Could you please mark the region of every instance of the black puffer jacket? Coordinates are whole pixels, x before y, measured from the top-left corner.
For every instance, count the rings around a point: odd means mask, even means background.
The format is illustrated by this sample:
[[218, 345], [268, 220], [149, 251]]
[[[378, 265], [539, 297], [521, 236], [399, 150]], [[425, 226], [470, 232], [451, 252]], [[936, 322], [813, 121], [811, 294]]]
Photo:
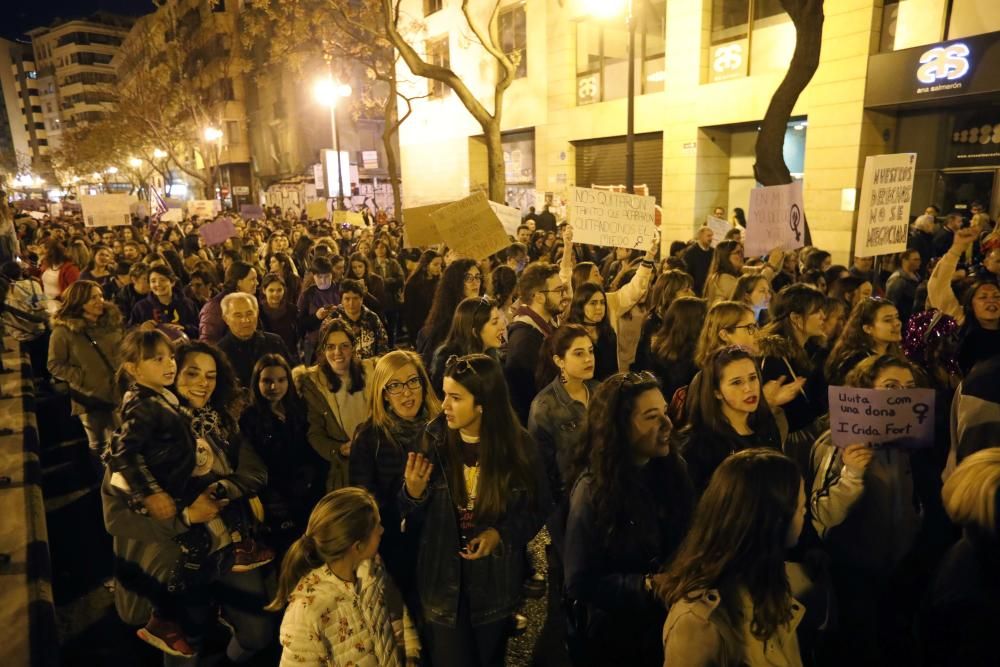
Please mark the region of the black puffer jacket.
[[550, 509], [545, 473], [536, 445], [526, 431], [521, 433], [533, 465], [538, 492], [533, 502], [529, 500], [527, 489], [516, 487], [509, 492], [505, 514], [491, 525], [477, 526], [477, 533], [490, 528], [497, 529], [502, 542], [491, 555], [478, 560], [469, 561], [461, 560], [457, 510], [445, 473], [448, 463], [444, 439], [446, 434], [444, 418], [440, 416], [429, 424], [423, 445], [434, 466], [428, 488], [421, 499], [410, 498], [403, 486], [399, 493], [400, 512], [405, 519], [412, 515], [420, 519], [422, 526], [417, 561], [417, 588], [424, 615], [429, 621], [451, 627], [456, 626], [460, 591], [467, 599], [473, 627], [507, 619], [519, 606], [524, 575], [524, 548], [540, 529]]

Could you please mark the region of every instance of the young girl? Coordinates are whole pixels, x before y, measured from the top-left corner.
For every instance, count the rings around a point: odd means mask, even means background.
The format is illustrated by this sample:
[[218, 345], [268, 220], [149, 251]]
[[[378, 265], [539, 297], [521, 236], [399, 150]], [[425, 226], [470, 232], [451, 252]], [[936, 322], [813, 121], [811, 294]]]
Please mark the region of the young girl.
[[401, 597], [376, 556], [383, 531], [377, 505], [369, 492], [358, 487], [346, 487], [326, 495], [312, 511], [305, 533], [291, 547], [283, 561], [277, 595], [267, 609], [277, 611], [288, 605], [280, 628], [280, 641], [283, 647], [281, 665], [315, 665], [367, 667], [397, 667], [415, 664], [419, 658], [420, 644]]

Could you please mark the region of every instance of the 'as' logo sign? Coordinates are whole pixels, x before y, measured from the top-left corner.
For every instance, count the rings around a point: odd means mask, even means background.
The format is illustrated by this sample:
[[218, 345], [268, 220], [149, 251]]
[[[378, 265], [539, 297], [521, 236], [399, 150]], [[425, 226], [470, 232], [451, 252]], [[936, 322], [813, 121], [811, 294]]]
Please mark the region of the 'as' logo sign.
[[921, 64], [917, 71], [917, 78], [921, 83], [930, 84], [942, 79], [953, 80], [958, 79], [965, 75], [969, 69], [968, 57], [970, 53], [969, 47], [962, 43], [957, 43], [942, 47], [935, 47], [922, 54], [919, 60]]

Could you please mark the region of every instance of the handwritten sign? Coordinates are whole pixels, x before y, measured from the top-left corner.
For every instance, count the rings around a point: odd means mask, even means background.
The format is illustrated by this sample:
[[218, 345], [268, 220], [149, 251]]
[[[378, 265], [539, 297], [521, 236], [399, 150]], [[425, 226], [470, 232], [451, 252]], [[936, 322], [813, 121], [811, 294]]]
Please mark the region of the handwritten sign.
[[519, 209], [511, 207], [491, 201], [489, 201], [489, 205], [500, 221], [506, 233], [510, 236], [516, 236], [517, 229], [521, 224], [521, 213]]
[[82, 206], [82, 213], [85, 226], [90, 227], [122, 226], [131, 224], [130, 206], [135, 201], [132, 196], [125, 194], [101, 194], [99, 195], [81, 195], [79, 199]]
[[855, 255], [859, 257], [873, 257], [878, 255], [902, 252], [907, 247], [910, 206], [915, 173], [916, 153], [902, 153], [866, 157], [861, 191], [855, 247]]
[[192, 200], [187, 202], [187, 211], [189, 216], [197, 216], [201, 218], [211, 218], [217, 213], [221, 211], [221, 206], [218, 200]]
[[233, 221], [227, 217], [223, 217], [213, 222], [200, 227], [199, 232], [206, 246], [213, 246], [221, 244], [237, 234]]
[[266, 218], [262, 207], [257, 205], [244, 204], [240, 206], [240, 213], [241, 217], [247, 220], [263, 220]]
[[311, 201], [306, 203], [306, 213], [309, 220], [329, 220], [328, 204], [326, 200], [325, 200]]
[[485, 194], [479, 192], [439, 209], [434, 216], [434, 221], [439, 233], [446, 243], [462, 257], [481, 260], [509, 246], [510, 241], [499, 219], [490, 207]]
[[747, 222], [745, 246], [745, 255], [749, 257], [763, 256], [777, 248], [789, 250], [803, 247], [805, 230], [802, 181], [797, 181], [791, 184], [756, 188], [751, 191]]
[[911, 448], [933, 445], [934, 431], [934, 411], [935, 395], [933, 389], [911, 389], [885, 390], [830, 386], [828, 390], [831, 434], [834, 446], [845, 447], [853, 443], [883, 444], [890, 443], [895, 446]]
[[439, 203], [404, 209], [402, 211], [404, 246], [408, 248], [414, 247], [420, 248], [442, 243], [443, 239], [434, 223], [434, 214], [448, 204]]
[[733, 229], [733, 226], [726, 220], [712, 216], [707, 216], [706, 225], [713, 230], [713, 239], [711, 243], [711, 247], [716, 247], [720, 241], [724, 240], [727, 233]]
[[337, 210], [333, 212], [333, 222], [336, 224], [349, 224], [358, 227], [364, 227], [366, 226], [363, 215], [360, 212]]
[[656, 235], [655, 216], [655, 198], [651, 196], [642, 196], [589, 188], [570, 187], [569, 221], [573, 229], [575, 242], [611, 247], [634, 248], [647, 248]]

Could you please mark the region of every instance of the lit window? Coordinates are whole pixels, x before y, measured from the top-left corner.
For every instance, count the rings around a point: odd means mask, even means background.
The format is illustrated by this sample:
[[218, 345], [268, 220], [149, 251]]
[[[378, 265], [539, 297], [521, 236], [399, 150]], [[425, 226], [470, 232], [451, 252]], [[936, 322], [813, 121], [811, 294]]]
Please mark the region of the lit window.
[[499, 16], [499, 35], [502, 49], [515, 65], [515, 78], [521, 78], [527, 76], [527, 48], [526, 13], [524, 4], [520, 4], [504, 9]]

